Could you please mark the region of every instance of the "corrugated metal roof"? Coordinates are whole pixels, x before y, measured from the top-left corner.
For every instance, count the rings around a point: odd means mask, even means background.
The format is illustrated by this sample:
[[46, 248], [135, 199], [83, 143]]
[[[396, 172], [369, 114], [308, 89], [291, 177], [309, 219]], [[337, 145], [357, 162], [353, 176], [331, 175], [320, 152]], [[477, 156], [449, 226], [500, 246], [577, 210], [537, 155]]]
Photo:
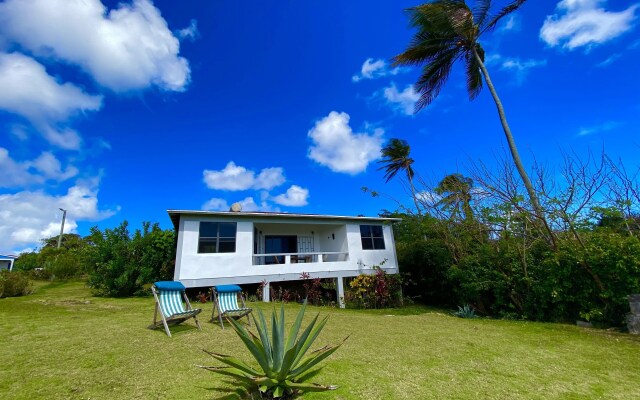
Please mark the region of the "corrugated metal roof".
[[186, 210], [175, 210], [169, 209], [167, 211], [173, 223], [175, 229], [177, 232], [180, 215], [205, 216], [212, 216], [246, 218], [262, 218], [285, 219], [291, 219], [295, 218], [299, 219], [318, 220], [334, 220], [357, 221], [388, 222], [400, 222], [400, 218], [371, 217], [359, 216], [341, 216], [333, 215], [311, 214], [271, 212], [250, 211], [252, 212], [212, 211]]
[[6, 259], [4, 260], [13, 259], [17, 259], [18, 257], [19, 256], [12, 255], [8, 255], [0, 254], [0, 259]]

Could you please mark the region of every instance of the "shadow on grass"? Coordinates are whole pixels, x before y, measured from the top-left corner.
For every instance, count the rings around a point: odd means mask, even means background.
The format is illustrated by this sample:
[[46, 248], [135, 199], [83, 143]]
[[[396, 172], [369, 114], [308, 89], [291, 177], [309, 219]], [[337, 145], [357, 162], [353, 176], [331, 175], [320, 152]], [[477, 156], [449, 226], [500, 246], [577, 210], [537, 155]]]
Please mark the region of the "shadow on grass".
[[234, 380], [226, 379], [221, 382], [230, 386], [226, 387], [204, 387], [205, 390], [216, 393], [212, 399], [225, 400], [248, 400], [259, 399], [262, 397], [254, 389], [248, 385], [246, 385]]
[[[197, 326], [182, 323], [177, 325], [169, 325], [169, 329], [172, 335], [188, 332], [195, 330], [198, 330]], [[145, 327], [150, 330], [166, 336], [166, 333], [163, 326], [161, 322], [160, 325], [152, 329], [151, 330], [150, 325], [146, 325]]]
[[405, 307], [393, 308], [369, 309], [347, 309], [346, 312], [353, 311], [351, 312], [364, 313], [374, 315], [382, 315], [405, 316], [409, 316], [438, 313], [443, 314], [450, 314], [451, 310], [447, 309], [437, 308], [420, 305], [410, 305]]

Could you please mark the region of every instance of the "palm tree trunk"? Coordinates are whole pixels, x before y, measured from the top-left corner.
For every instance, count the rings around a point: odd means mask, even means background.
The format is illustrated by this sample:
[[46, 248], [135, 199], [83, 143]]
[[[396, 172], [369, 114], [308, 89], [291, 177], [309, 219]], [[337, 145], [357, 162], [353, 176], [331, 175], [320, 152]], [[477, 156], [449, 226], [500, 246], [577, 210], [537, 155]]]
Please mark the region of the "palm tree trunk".
[[415, 188], [413, 182], [412, 177], [408, 175], [408, 178], [412, 195], [417, 212], [421, 220], [422, 215], [417, 198]]
[[507, 121], [503, 106], [499, 98], [495, 88], [490, 78], [488, 71], [479, 56], [474, 46], [472, 51], [479, 65], [488, 87], [493, 97], [511, 154], [515, 165], [527, 191], [536, 216], [543, 225], [549, 236], [550, 241], [553, 247], [556, 248], [555, 236], [551, 230], [547, 222], [542, 208], [534, 188], [520, 158], [514, 139]]

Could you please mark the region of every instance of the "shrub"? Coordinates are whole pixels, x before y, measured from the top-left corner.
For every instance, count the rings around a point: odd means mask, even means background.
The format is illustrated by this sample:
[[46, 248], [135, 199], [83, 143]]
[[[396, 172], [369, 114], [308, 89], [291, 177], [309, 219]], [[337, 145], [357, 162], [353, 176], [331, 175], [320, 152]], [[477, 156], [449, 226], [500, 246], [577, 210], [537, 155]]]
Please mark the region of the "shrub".
[[375, 268], [376, 272], [372, 275], [362, 274], [353, 279], [349, 284], [350, 289], [345, 294], [345, 301], [350, 307], [359, 308], [377, 308], [396, 307], [402, 305], [401, 284], [401, 280], [398, 275], [390, 275], [376, 265]]
[[206, 351], [205, 352], [217, 360], [228, 365], [224, 367], [208, 366], [198, 366], [213, 372], [234, 377], [255, 387], [268, 398], [290, 398], [301, 392], [335, 390], [337, 386], [326, 386], [313, 383], [304, 383], [305, 378], [313, 373], [312, 368], [336, 351], [345, 342], [332, 346], [325, 346], [305, 357], [305, 355], [327, 322], [328, 316], [318, 323], [318, 314], [298, 338], [306, 306], [306, 301], [301, 308], [294, 323], [289, 331], [288, 337], [285, 339], [285, 328], [284, 307], [281, 306], [279, 318], [274, 310], [272, 314], [271, 339], [264, 315], [260, 309], [256, 310], [260, 318], [253, 317], [258, 336], [248, 331], [239, 323], [232, 318], [226, 318], [259, 365], [258, 369], [234, 357]]
[[97, 295], [117, 297], [148, 294], [145, 285], [160, 280], [168, 280], [172, 279], [175, 256], [174, 232], [170, 230], [162, 230], [157, 223], [153, 225], [144, 221], [142, 230], [136, 230], [134, 234], [130, 234], [126, 220], [119, 227], [102, 231], [96, 227], [92, 228], [88, 240], [91, 244], [88, 255], [89, 265], [89, 285]]
[[32, 293], [32, 283], [28, 278], [26, 273], [19, 271], [10, 272], [8, 271], [0, 271], [0, 298], [5, 297], [14, 297], [26, 295]]
[[477, 318], [477, 314], [476, 316], [475, 311], [469, 304], [465, 304], [464, 306], [458, 306], [458, 311], [452, 313], [452, 315], [462, 318], [470, 319]]

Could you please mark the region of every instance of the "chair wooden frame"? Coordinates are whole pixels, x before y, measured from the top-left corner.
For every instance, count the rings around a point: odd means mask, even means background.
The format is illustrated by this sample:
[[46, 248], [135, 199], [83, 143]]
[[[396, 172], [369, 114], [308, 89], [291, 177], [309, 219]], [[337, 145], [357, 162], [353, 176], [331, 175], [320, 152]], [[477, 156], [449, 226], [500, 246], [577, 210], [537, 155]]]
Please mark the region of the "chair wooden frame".
[[239, 287], [237, 291], [229, 292], [223, 292], [226, 294], [233, 293], [236, 297], [235, 302], [237, 306], [237, 299], [239, 296], [242, 308], [230, 309], [220, 312], [223, 309], [220, 305], [220, 297], [218, 291], [215, 286], [211, 288], [211, 294], [214, 305], [211, 317], [210, 322], [215, 322], [215, 314], [218, 309], [218, 320], [223, 330], [224, 329], [223, 316], [229, 318], [239, 319], [247, 315], [248, 325], [251, 326], [251, 321], [249, 315], [252, 311], [252, 309], [246, 307], [243, 294]]
[[[181, 312], [166, 316], [161, 307], [160, 298], [161, 294], [154, 284], [151, 289], [154, 296], [155, 302], [154, 315], [153, 324], [148, 327], [150, 329], [155, 329], [162, 325], [164, 328], [166, 334], [170, 337], [172, 337], [169, 327], [171, 325], [177, 325], [193, 317], [198, 329], [201, 330], [201, 327], [197, 318], [197, 316], [203, 309], [193, 309], [186, 294], [185, 290], [180, 290], [182, 299], [183, 299], [187, 306], [184, 312]], [[160, 320], [157, 319], [159, 313], [160, 315]]]

